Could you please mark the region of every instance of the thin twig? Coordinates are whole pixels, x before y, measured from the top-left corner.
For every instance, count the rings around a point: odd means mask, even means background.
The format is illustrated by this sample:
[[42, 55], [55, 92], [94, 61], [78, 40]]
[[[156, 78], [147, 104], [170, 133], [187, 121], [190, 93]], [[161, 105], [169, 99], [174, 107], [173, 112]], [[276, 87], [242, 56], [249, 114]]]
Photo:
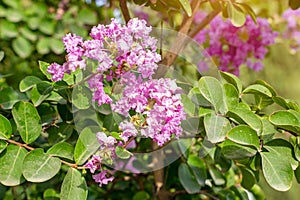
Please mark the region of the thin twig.
[[[12, 144], [14, 144], [20, 147], [26, 148], [27, 149], [31, 151], [36, 149], [32, 147], [27, 145], [27, 144], [20, 143], [10, 139], [9, 139], [7, 140], [6, 141]], [[70, 163], [66, 161], [62, 160], [61, 159], [61, 163], [62, 163], [70, 167], [78, 169], [85, 169], [85, 167], [81, 167], [77, 166], [78, 165], [74, 163]]]
[[135, 139], [135, 137], [131, 137], [123, 146], [123, 148], [126, 148], [130, 143], [131, 142]]
[[130, 19], [131, 19], [127, 5], [127, 4], [126, 0], [119, 0], [119, 4], [121, 9], [121, 11], [123, 15], [124, 19], [126, 23], [127, 24]]

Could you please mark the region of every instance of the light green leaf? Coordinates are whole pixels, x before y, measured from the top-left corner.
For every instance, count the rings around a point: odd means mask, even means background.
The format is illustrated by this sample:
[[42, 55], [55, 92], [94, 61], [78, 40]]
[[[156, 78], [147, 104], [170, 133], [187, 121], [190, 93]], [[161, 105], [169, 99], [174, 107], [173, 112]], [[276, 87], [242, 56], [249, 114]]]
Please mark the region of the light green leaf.
[[229, 83], [233, 85], [234, 85], [240, 95], [241, 91], [242, 93], [242, 83], [239, 78], [232, 74], [228, 72], [224, 72], [220, 71], [220, 73], [223, 79]]
[[246, 125], [238, 125], [230, 130], [227, 135], [228, 139], [239, 144], [256, 147], [256, 149], [259, 149], [260, 147], [260, 141], [258, 137], [257, 132], [248, 126]]
[[5, 55], [3, 51], [0, 51], [0, 62], [3, 60], [4, 56]]
[[20, 184], [24, 182], [24, 178], [22, 176], [22, 164], [27, 152], [25, 149], [15, 145], [9, 145], [6, 150], [6, 152], [2, 153], [0, 159], [0, 183], [7, 186], [15, 186]]
[[18, 35], [18, 31], [17, 26], [15, 23], [7, 21], [8, 20], [2, 20], [0, 23], [0, 37], [3, 38], [13, 38], [17, 36]]
[[33, 142], [38, 138], [42, 131], [42, 126], [40, 121], [40, 117], [36, 109], [31, 103], [27, 102], [19, 102], [14, 105], [14, 106], [12, 110], [12, 114], [17, 126], [17, 128], [23, 141], [28, 144]]
[[72, 101], [73, 105], [80, 109], [87, 109], [91, 106], [92, 96], [90, 89], [89, 89], [86, 87], [81, 85], [77, 85], [73, 90], [72, 97], [73, 100]]
[[7, 148], [8, 144], [8, 143], [3, 140], [0, 140], [0, 154]]
[[47, 38], [43, 37], [39, 39], [36, 45], [36, 48], [39, 54], [48, 54], [50, 51], [50, 47], [51, 43], [49, 38]]
[[238, 7], [234, 6], [231, 2], [228, 2], [228, 14], [232, 24], [237, 27], [240, 27], [244, 25], [246, 21], [246, 17], [244, 13], [239, 10]]
[[33, 50], [32, 44], [26, 39], [23, 37], [18, 37], [12, 41], [12, 47], [14, 51], [15, 51], [17, 55], [24, 59], [25, 58], [29, 57], [31, 54]]
[[286, 111], [278, 111], [269, 116], [269, 121], [277, 127], [294, 133], [298, 135], [300, 134], [300, 121], [298, 115], [296, 115], [296, 112]]
[[195, 176], [192, 171], [187, 164], [183, 163], [181, 163], [179, 167], [178, 172], [180, 182], [187, 192], [191, 194], [193, 193], [197, 193], [200, 189], [201, 187], [198, 183]]
[[65, 142], [61, 142], [56, 144], [49, 149], [48, 148], [47, 154], [53, 156], [57, 156], [63, 158], [70, 159], [68, 160], [73, 160], [73, 156], [74, 148], [71, 144]]
[[190, 3], [188, 0], [179, 0], [180, 3], [183, 8], [188, 16], [191, 17], [192, 15], [192, 11]]
[[262, 129], [262, 123], [259, 117], [252, 112], [247, 105], [243, 103], [239, 103], [236, 107], [233, 108], [228, 111], [227, 116], [228, 116], [234, 119], [238, 122], [243, 124], [247, 124], [256, 131], [258, 132], [256, 133], [260, 133]]
[[194, 116], [195, 110], [195, 105], [189, 97], [188, 99], [188, 96], [183, 94], [182, 96], [181, 94], [181, 99], [182, 97], [181, 102], [183, 103], [184, 107], [184, 111], [190, 116]]
[[226, 133], [231, 129], [230, 121], [226, 118], [215, 114], [208, 114], [204, 116], [204, 125], [206, 133], [207, 139], [208, 140], [212, 143], [216, 143], [221, 142], [225, 140]]
[[146, 192], [144, 191], [140, 191], [134, 194], [136, 195], [133, 196], [133, 200], [141, 200], [141, 199], [145, 200], [149, 200], [150, 199], [150, 195]]
[[57, 39], [52, 37], [51, 39], [50, 37], [50, 49], [56, 54], [62, 54], [64, 51], [64, 45], [61, 39]]
[[87, 127], [83, 129], [83, 130], [80, 134], [77, 142], [75, 148], [74, 153], [74, 157], [76, 164], [80, 165], [84, 164], [93, 153], [98, 149], [100, 145], [97, 140], [95, 131], [90, 127]]
[[38, 83], [41, 82], [41, 79], [35, 76], [27, 76], [23, 79], [22, 79], [19, 85], [19, 88], [21, 92], [25, 92], [32, 88], [33, 87]]
[[88, 191], [87, 185], [85, 180], [84, 178], [78, 170], [70, 167], [66, 175], [62, 184], [61, 191], [61, 200], [73, 200], [78, 199], [83, 200], [87, 199]]
[[249, 93], [252, 94], [262, 95], [270, 97], [272, 97], [272, 94], [270, 90], [266, 87], [262, 85], [258, 84], [254, 84], [252, 85], [251, 85], [244, 89], [243, 92], [245, 94]]
[[35, 107], [39, 106], [42, 102], [48, 98], [50, 94], [44, 95], [40, 94], [36, 86], [35, 85], [29, 93], [30, 98]]
[[96, 14], [93, 10], [85, 8], [79, 10], [78, 15], [76, 19], [79, 23], [91, 25], [93, 25], [97, 23], [97, 18]]
[[31, 151], [26, 155], [26, 156], [23, 163], [23, 167], [22, 172], [25, 179], [31, 182], [43, 182], [48, 180], [55, 176], [59, 171], [61, 166], [61, 162], [60, 159], [52, 157], [48, 155], [43, 152], [43, 149], [36, 149]]
[[237, 90], [233, 85], [229, 83], [226, 83], [222, 86], [224, 87], [225, 97], [225, 101], [227, 109], [229, 110], [233, 109], [238, 105], [239, 101], [239, 94]]
[[10, 123], [9, 120], [2, 115], [0, 113], [0, 139], [7, 140], [5, 139], [9, 139], [12, 133], [12, 128]]
[[47, 72], [47, 70], [50, 64], [42, 61], [37, 62], [39, 63], [39, 67], [43, 74], [49, 79], [51, 79], [51, 75]]
[[115, 151], [117, 156], [122, 159], [126, 159], [131, 158], [129, 157], [133, 154], [132, 153], [120, 146], [117, 146]]
[[268, 152], [261, 152], [262, 162], [262, 168], [263, 174], [267, 182], [270, 186], [276, 190], [281, 191], [285, 191], [289, 190], [292, 184], [293, 176], [293, 170], [290, 163], [289, 163], [287, 159], [285, 159], [285, 155], [281, 155], [277, 152], [272, 150]]
[[220, 83], [216, 78], [212, 77], [202, 77], [199, 82], [199, 88], [200, 92], [214, 107], [217, 112], [224, 112], [224, 107], [223, 92], [222, 87]]

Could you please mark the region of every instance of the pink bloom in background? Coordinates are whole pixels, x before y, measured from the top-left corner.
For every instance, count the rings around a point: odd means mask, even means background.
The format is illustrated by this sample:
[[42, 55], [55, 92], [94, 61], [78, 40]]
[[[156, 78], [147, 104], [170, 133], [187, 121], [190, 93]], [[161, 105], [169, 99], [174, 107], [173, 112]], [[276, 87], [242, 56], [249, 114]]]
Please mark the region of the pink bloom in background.
[[285, 11], [282, 16], [287, 25], [286, 31], [283, 33], [283, 37], [287, 39], [291, 39], [290, 47], [295, 50], [298, 50], [300, 46], [300, 11], [299, 9], [295, 10], [289, 9]]
[[[266, 19], [257, 18], [257, 25], [248, 15], [244, 25], [240, 27], [233, 26], [230, 20], [223, 20], [219, 15], [211, 22], [209, 27], [201, 31], [195, 36], [195, 40], [204, 47], [206, 52], [205, 57], [213, 57], [219, 69], [223, 71], [227, 71], [237, 75], [239, 74], [239, 69], [242, 64], [245, 64], [253, 70], [258, 71], [262, 69], [263, 67], [262, 61], [268, 51], [267, 47], [275, 43], [275, 39], [278, 34], [274, 32]], [[208, 66], [202, 66], [204, 61], [200, 61], [199, 65], [199, 71]], [[196, 24], [204, 15], [196, 15]]]

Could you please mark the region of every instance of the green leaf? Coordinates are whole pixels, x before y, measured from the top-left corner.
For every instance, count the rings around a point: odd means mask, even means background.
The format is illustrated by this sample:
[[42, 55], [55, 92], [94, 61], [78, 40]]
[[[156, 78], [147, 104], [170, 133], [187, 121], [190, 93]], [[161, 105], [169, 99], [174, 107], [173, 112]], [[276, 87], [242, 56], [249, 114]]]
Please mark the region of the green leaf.
[[238, 105], [239, 101], [239, 94], [237, 90], [233, 85], [229, 83], [226, 83], [223, 85], [225, 94], [225, 98], [226, 108], [227, 106], [228, 110], [230, 110], [234, 108]]
[[5, 139], [9, 139], [12, 133], [12, 127], [8, 119], [4, 117], [4, 116], [0, 114], [0, 139], [7, 140]]
[[48, 35], [53, 35], [55, 31], [55, 29], [56, 21], [54, 20], [50, 21], [52, 20], [43, 20], [42, 23], [40, 23], [38, 27], [41, 32]]
[[43, 194], [43, 199], [46, 200], [59, 200], [60, 198], [59, 192], [58, 194], [53, 188], [49, 188], [45, 190]]
[[178, 173], [180, 182], [187, 192], [191, 194], [193, 193], [197, 193], [200, 189], [201, 187], [198, 183], [195, 176], [192, 171], [187, 164], [183, 163], [181, 163], [178, 169]]
[[209, 166], [209, 173], [213, 180], [216, 185], [221, 185], [225, 184], [225, 180], [221, 172], [217, 170], [214, 166]]
[[72, 126], [74, 125], [67, 124], [63, 122], [62, 123], [58, 123], [56, 127], [55, 126], [51, 126], [51, 127], [47, 129], [47, 133], [49, 134], [48, 139], [48, 140], [50, 144], [54, 144], [59, 142], [66, 141], [72, 135], [74, 127]]
[[190, 117], [186, 119], [187, 120], [182, 121], [181, 125], [183, 130], [185, 133], [195, 135], [200, 133], [203, 129], [200, 125], [200, 118], [198, 117]]
[[25, 27], [21, 27], [20, 29], [20, 33], [27, 39], [31, 41], [36, 41], [38, 37], [38, 34], [32, 31], [26, 26]]
[[196, 88], [192, 88], [189, 92], [188, 96], [193, 102], [193, 103], [202, 107], [211, 107], [211, 103], [204, 98], [203, 96], [200, 92], [199, 88], [197, 86]]
[[43, 82], [38, 83], [36, 86], [38, 90], [38, 92], [42, 95], [46, 95], [50, 93], [51, 93], [52, 89], [53, 91], [53, 86], [50, 82], [46, 81], [41, 81]]
[[265, 87], [271, 92], [272, 96], [276, 96], [277, 95], [276, 92], [272, 86], [263, 80], [258, 80], [254, 82], [257, 84], [259, 84]]
[[224, 72], [220, 71], [220, 73], [223, 79], [229, 83], [233, 85], [234, 85], [240, 95], [241, 91], [242, 93], [242, 83], [239, 78], [232, 74], [228, 72]]
[[252, 128], [259, 133], [261, 132], [262, 128], [262, 123], [259, 117], [252, 112], [247, 105], [243, 103], [239, 103], [237, 106], [229, 110], [227, 114], [230, 117], [234, 119], [238, 122], [243, 124], [247, 124]]
[[57, 112], [55, 108], [51, 105], [47, 103], [45, 103], [41, 104], [41, 105], [37, 107], [38, 112], [41, 117], [41, 121], [43, 126], [46, 125], [52, 124], [58, 116], [57, 117]]
[[83, 200], [87, 199], [88, 191], [87, 185], [85, 180], [84, 178], [78, 170], [70, 167], [65, 177], [61, 187], [61, 200], [71, 200], [78, 199]]
[[2, 140], [0, 140], [0, 154], [7, 148], [8, 144], [8, 143]]
[[150, 199], [150, 195], [146, 192], [144, 191], [140, 191], [134, 194], [136, 195], [133, 196], [133, 200], [141, 200], [141, 199], [145, 200], [149, 200]]
[[45, 76], [50, 80], [51, 79], [51, 75], [47, 72], [47, 70], [50, 64], [42, 61], [37, 62], [39, 63], [39, 65], [40, 69]]
[[234, 25], [232, 26], [240, 27], [244, 25], [246, 21], [246, 17], [244, 13], [236, 6], [230, 2], [228, 2], [228, 14], [232, 24]]
[[97, 23], [97, 18], [96, 14], [93, 10], [85, 8], [79, 10], [78, 15], [76, 18], [76, 20], [80, 23], [84, 24], [93, 25]]
[[41, 82], [41, 79], [35, 76], [27, 76], [23, 79], [22, 79], [19, 85], [19, 88], [21, 92], [25, 92], [32, 88], [33, 87], [38, 83]]
[[289, 0], [289, 6], [294, 10], [298, 9], [300, 6], [300, 1], [298, 0]]
[[80, 109], [87, 109], [89, 108], [91, 104], [92, 96], [90, 89], [87, 88], [87, 87], [80, 85], [79, 85], [75, 87], [72, 94], [72, 101], [73, 105]]
[[19, 102], [14, 105], [14, 106], [12, 110], [12, 114], [17, 126], [17, 128], [20, 134], [23, 141], [28, 144], [33, 142], [38, 138], [42, 131], [42, 126], [40, 122], [40, 117], [36, 109], [31, 103], [27, 102]]
[[285, 157], [281, 160], [286, 160], [286, 162], [290, 163], [291, 166], [294, 171], [298, 166], [298, 161], [294, 159], [294, 156], [293, 147], [288, 141], [278, 138], [270, 141], [265, 144], [264, 143], [264, 148], [268, 150], [270, 152], [276, 152], [277, 156], [280, 157]]
[[4, 56], [5, 55], [3, 51], [0, 51], [0, 62], [3, 60]]
[[26, 156], [23, 163], [23, 167], [22, 172], [25, 179], [31, 182], [44, 182], [50, 179], [56, 175], [59, 171], [61, 166], [61, 162], [60, 159], [52, 157], [48, 155], [43, 152], [43, 149], [36, 149], [31, 151], [26, 155]]
[[227, 135], [228, 139], [239, 144], [256, 147], [256, 149], [259, 149], [260, 147], [260, 141], [258, 137], [257, 132], [248, 126], [246, 125], [238, 125], [230, 130]]
[[190, 3], [188, 0], [179, 0], [180, 3], [183, 8], [188, 16], [191, 17], [192, 15], [192, 11]]
[[36, 50], [37, 48], [38, 53], [43, 55], [44, 54], [48, 54], [50, 51], [50, 47], [51, 43], [49, 38], [42, 37], [44, 38], [40, 38], [37, 43], [36, 46]]
[[77, 142], [75, 148], [74, 153], [74, 157], [76, 164], [81, 165], [85, 163], [88, 159], [99, 147], [100, 146], [96, 137], [96, 135], [92, 128], [90, 127], [85, 127], [80, 134]]
[[243, 93], [246, 94], [250, 93], [251, 94], [262, 95], [270, 97], [272, 97], [272, 94], [270, 90], [266, 87], [262, 85], [258, 84], [254, 84], [249, 86], [243, 90]]
[[290, 111], [278, 111], [269, 116], [269, 121], [277, 127], [294, 133], [298, 135], [300, 134], [300, 122], [299, 117]]
[[0, 91], [0, 107], [4, 109], [12, 109], [13, 106], [16, 102], [24, 100], [27, 100], [27, 96], [26, 98], [25, 94], [20, 93], [14, 90], [10, 87], [6, 88], [4, 88], [4, 89]]
[[208, 140], [213, 143], [216, 143], [221, 142], [225, 140], [226, 133], [231, 129], [230, 121], [226, 118], [225, 117], [214, 114], [208, 114], [204, 116], [204, 125], [206, 133], [207, 139]]
[[236, 143], [229, 140], [225, 140], [222, 146], [222, 152], [226, 158], [236, 160], [243, 159], [247, 158], [252, 157], [257, 153], [257, 151], [254, 147], [250, 146], [244, 146]]
[[37, 87], [35, 85], [29, 93], [30, 98], [34, 106], [36, 107], [38, 106], [49, 97], [50, 94], [44, 95], [40, 94], [40, 92], [39, 92]]
[[245, 167], [241, 167], [243, 166], [239, 167], [242, 173], [242, 180], [241, 184], [245, 189], [249, 190], [253, 187], [256, 182], [255, 174], [249, 169]]
[[13, 38], [17, 36], [18, 36], [18, 32], [17, 25], [15, 23], [7, 21], [8, 20], [2, 20], [0, 23], [0, 37], [3, 38]]
[[126, 159], [131, 158], [129, 157], [133, 154], [130, 152], [126, 149], [120, 146], [117, 146], [115, 151], [117, 156], [122, 159]]
[[33, 50], [32, 44], [26, 39], [23, 37], [20, 36], [18, 37], [12, 41], [12, 47], [14, 51], [15, 51], [17, 55], [24, 59], [30, 56]]
[[15, 9], [7, 9], [6, 12], [6, 18], [8, 21], [16, 23], [21, 21], [23, 17], [22, 12], [19, 11]]
[[285, 191], [289, 190], [292, 184], [293, 176], [293, 170], [290, 163], [285, 159], [284, 160], [285, 155], [281, 155], [277, 152], [272, 150], [268, 152], [261, 152], [262, 162], [262, 168], [263, 174], [267, 182], [270, 186], [276, 190], [281, 191]]
[[22, 164], [27, 152], [25, 149], [18, 146], [12, 144], [7, 147], [5, 152], [3, 152], [0, 156], [0, 183], [7, 186], [15, 186], [20, 184], [24, 182], [24, 178], [22, 176]]
[[50, 38], [50, 49], [56, 54], [62, 54], [64, 51], [64, 45], [62, 41], [62, 40], [54, 38]]
[[220, 110], [224, 109], [223, 95], [223, 92], [222, 87], [220, 83], [216, 78], [212, 77], [202, 77], [199, 82], [199, 88], [200, 92], [214, 107], [217, 112], [222, 111]]
[[274, 135], [274, 134], [278, 132], [273, 124], [270, 123], [268, 115], [261, 118], [261, 119], [263, 126], [262, 134], [261, 135], [263, 140], [265, 141], [269, 141]]
[[71, 160], [73, 160], [73, 156], [74, 148], [71, 144], [65, 142], [61, 142], [56, 144], [49, 149], [48, 148], [47, 154], [51, 156], [55, 156], [68, 159]]
[[183, 94], [182, 96], [181, 94], [181, 99], [182, 97], [181, 102], [182, 102], [184, 106], [184, 110], [186, 113], [187, 114], [190, 116], [194, 116], [195, 110], [195, 105], [189, 97], [188, 99], [188, 96]]

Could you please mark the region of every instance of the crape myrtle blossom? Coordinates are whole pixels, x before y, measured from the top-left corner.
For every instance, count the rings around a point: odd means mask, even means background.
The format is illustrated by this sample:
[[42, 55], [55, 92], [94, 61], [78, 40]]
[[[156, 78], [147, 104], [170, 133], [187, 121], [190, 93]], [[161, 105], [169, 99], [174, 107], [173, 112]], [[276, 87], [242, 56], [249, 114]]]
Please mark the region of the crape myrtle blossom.
[[300, 11], [299, 9], [295, 10], [289, 9], [283, 13], [282, 17], [287, 24], [287, 26], [286, 30], [283, 34], [283, 37], [292, 40], [290, 45], [292, 49], [297, 50], [299, 49], [300, 45]]
[[[244, 25], [240, 27], [234, 27], [229, 19], [224, 21], [221, 16], [217, 16], [212, 21], [209, 27], [201, 31], [195, 36], [195, 40], [205, 48], [205, 57], [212, 57], [220, 70], [229, 72], [239, 75], [239, 67], [243, 64], [245, 64], [253, 70], [258, 71], [262, 69], [263, 67], [262, 61], [268, 51], [267, 47], [275, 43], [275, 39], [278, 34], [272, 30], [267, 20], [262, 18], [257, 17], [257, 24], [248, 16], [246, 17], [246, 21]], [[199, 70], [205, 67], [201, 61], [199, 64]], [[195, 17], [204, 18], [200, 14]], [[200, 20], [196, 18], [195, 23], [196, 23]]]
[[128, 145], [129, 139], [140, 135], [147, 138], [150, 138], [161, 146], [172, 139], [173, 137], [178, 138], [182, 133], [181, 121], [185, 120], [185, 114], [183, 106], [181, 102], [181, 89], [177, 86], [175, 81], [167, 78], [156, 79], [152, 79], [161, 57], [156, 51], [157, 38], [149, 36], [152, 28], [146, 25], [146, 21], [133, 18], [125, 25], [119, 24], [114, 18], [109, 25], [99, 25], [92, 28], [89, 40], [83, 40], [81, 37], [71, 33], [66, 35], [63, 39], [66, 52], [66, 62], [62, 65], [54, 63], [48, 67], [48, 71], [52, 76], [52, 81], [59, 81], [64, 78], [64, 74], [69, 74], [78, 69], [89, 74], [86, 78], [87, 85], [93, 92], [92, 100], [100, 106], [103, 104], [110, 104], [113, 112], [123, 115], [126, 119], [119, 124], [119, 133], [118, 142], [113, 136], [108, 136], [103, 132], [98, 132], [96, 136], [99, 144], [99, 148], [96, 152], [84, 166], [93, 174], [93, 179], [101, 186], [113, 180], [112, 173], [103, 166], [104, 163], [112, 164], [116, 156], [116, 147], [121, 146]]
[[[166, 78], [162, 79], [154, 79], [145, 81], [134, 86], [126, 86], [124, 89], [122, 98], [112, 105], [112, 110], [126, 117], [130, 117], [131, 121], [125, 121], [120, 124], [120, 129], [124, 132], [121, 136], [126, 142], [130, 136], [134, 136], [138, 133], [135, 127], [139, 129], [142, 136], [151, 138], [161, 146], [166, 142], [170, 140], [173, 134], [177, 138], [182, 134], [181, 121], [185, 119], [185, 115], [183, 105], [180, 100], [181, 100], [180, 92], [181, 93], [180, 88], [176, 85], [175, 80]], [[129, 116], [129, 110], [136, 112], [135, 116]]]

